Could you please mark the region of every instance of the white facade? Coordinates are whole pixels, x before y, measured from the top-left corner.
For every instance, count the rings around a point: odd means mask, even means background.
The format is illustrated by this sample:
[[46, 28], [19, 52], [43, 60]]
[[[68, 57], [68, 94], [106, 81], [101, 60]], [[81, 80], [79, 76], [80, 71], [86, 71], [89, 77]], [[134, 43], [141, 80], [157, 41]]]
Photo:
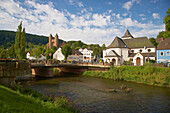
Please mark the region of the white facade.
[[65, 57], [64, 56], [62, 53], [61, 48], [59, 48], [53, 55], [53, 59], [56, 59], [61, 61], [64, 60]]
[[[116, 65], [120, 65], [120, 62], [122, 65], [123, 62], [128, 60], [128, 48], [111, 48], [103, 50], [103, 58], [104, 62], [108, 62], [109, 63], [113, 61], [114, 58], [115, 60], [114, 64]], [[106, 56], [108, 55], [110, 51], [114, 50], [119, 56], [119, 57], [114, 56], [116, 57], [110, 56], [112, 57]], [[122, 60], [121, 58], [122, 55]]]
[[131, 35], [129, 31], [127, 30], [125, 34], [122, 38], [120, 38], [116, 36], [112, 43], [104, 50], [103, 51], [103, 58], [104, 62], [113, 63], [115, 64], [113, 65], [120, 65], [124, 63], [126, 61], [130, 61], [136, 66], [142, 65], [149, 60], [156, 60], [155, 57], [156, 49], [153, 44], [149, 41], [147, 37], [141, 37], [135, 38]]
[[79, 50], [83, 55], [83, 61], [86, 62], [91, 62], [93, 59], [93, 54], [92, 56], [93, 52], [92, 50], [85, 49], [87, 48], [83, 49], [80, 48]]

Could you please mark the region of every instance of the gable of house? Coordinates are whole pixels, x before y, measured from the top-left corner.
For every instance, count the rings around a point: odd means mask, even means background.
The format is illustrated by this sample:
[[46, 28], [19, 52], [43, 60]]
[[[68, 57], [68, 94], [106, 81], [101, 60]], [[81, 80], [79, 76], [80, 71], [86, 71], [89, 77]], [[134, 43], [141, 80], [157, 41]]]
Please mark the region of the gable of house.
[[112, 50], [104, 57], [121, 57], [113, 50]]

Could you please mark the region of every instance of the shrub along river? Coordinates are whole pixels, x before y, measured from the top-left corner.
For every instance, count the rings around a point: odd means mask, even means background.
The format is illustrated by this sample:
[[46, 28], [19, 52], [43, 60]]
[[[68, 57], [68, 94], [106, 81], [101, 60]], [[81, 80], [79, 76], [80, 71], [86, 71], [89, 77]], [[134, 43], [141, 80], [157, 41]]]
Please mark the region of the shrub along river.
[[[52, 78], [46, 78], [42, 79], [38, 78], [38, 79], [35, 78], [30, 80], [24, 81], [23, 80], [24, 87], [27, 87], [35, 90], [45, 95], [66, 96], [70, 99], [69, 100], [73, 102], [80, 111], [80, 112], [84, 113], [88, 112], [92, 113], [96, 113], [129, 112], [165, 112], [163, 113], [168, 112], [170, 111], [170, 88], [158, 87], [141, 84], [134, 83], [130, 82], [116, 81], [106, 79], [90, 77], [85, 77], [87, 76], [64, 74], [66, 75], [58, 77]], [[127, 92], [127, 88], [131, 90]], [[121, 90], [121, 86], [125, 86], [122, 88]]]

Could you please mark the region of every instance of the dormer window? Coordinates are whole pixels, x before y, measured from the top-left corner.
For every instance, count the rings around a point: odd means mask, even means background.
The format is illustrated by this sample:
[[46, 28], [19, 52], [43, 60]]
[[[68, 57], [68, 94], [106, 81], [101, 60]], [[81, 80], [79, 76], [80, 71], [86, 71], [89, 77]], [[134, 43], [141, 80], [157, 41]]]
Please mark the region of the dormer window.
[[148, 49], [148, 52], [151, 52], [151, 49]]
[[131, 50], [132, 53], [134, 53], [134, 50]]

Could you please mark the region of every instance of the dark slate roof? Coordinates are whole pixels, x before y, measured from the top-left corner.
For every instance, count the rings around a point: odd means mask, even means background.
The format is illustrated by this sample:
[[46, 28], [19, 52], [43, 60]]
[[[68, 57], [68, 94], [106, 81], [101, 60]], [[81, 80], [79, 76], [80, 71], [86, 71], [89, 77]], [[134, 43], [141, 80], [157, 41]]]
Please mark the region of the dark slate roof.
[[147, 56], [151, 57], [155, 57], [156, 53], [140, 53], [143, 57], [147, 57]]
[[159, 50], [170, 49], [170, 38], [166, 38], [166, 39], [160, 42], [157, 48]]
[[160, 38], [156, 38], [156, 43], [159, 43], [165, 39], [162, 37]]
[[127, 29], [123, 37], [122, 38], [130, 37], [134, 38], [131, 34], [128, 29]]
[[129, 57], [133, 57], [138, 53], [131, 53], [127, 56]]
[[76, 55], [75, 54], [79, 55], [83, 55], [80, 51], [73, 49], [72, 50], [72, 55]]
[[125, 48], [126, 46], [126, 45], [122, 39], [116, 36], [112, 43], [106, 48], [123, 48], [121, 47]]
[[147, 37], [139, 37], [139, 38], [125, 39], [123, 39], [123, 40], [128, 47], [129, 48], [143, 48], [144, 46], [149, 47], [153, 47], [154, 48], [155, 47], [150, 41]]
[[[147, 56], [151, 57], [155, 57], [155, 54], [157, 53], [140, 53], [143, 57], [149, 57]], [[137, 54], [139, 53], [130, 53], [128, 56], [129, 57], [133, 57]]]
[[120, 57], [120, 55], [119, 55], [113, 50], [112, 50], [104, 57]]

